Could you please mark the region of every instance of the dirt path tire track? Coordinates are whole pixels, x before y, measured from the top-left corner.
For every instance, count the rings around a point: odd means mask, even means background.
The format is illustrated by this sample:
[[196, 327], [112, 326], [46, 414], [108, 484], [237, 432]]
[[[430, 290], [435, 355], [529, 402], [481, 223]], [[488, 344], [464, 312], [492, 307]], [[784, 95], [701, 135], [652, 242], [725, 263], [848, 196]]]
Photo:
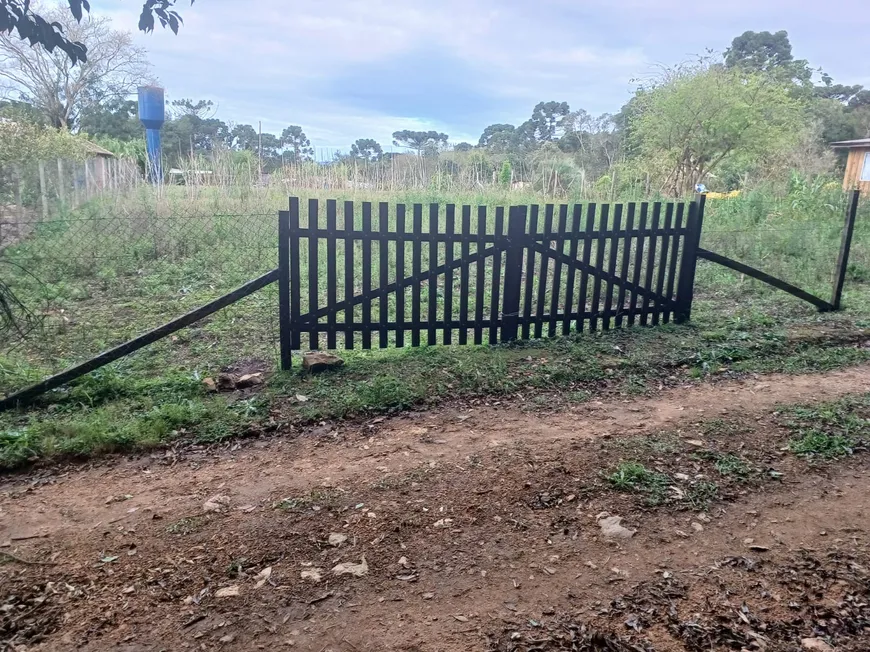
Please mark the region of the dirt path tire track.
[[[476, 454], [525, 449], [524, 463], [555, 459], [582, 449], [583, 441], [662, 430], [690, 430], [703, 419], [761, 417], [782, 404], [827, 400], [870, 391], [870, 364], [830, 373], [798, 376], [772, 375], [740, 381], [689, 385], [637, 400], [590, 401], [556, 414], [528, 413], [497, 400], [487, 405], [409, 413], [359, 426], [329, 426], [307, 436], [261, 440], [217, 453], [191, 451], [178, 459], [157, 455], [118, 459], [84, 468], [72, 467], [7, 478], [0, 488], [0, 547], [27, 559], [55, 559], [57, 568], [0, 565], [0, 582], [83, 577], [112, 584], [99, 557], [125, 545], [137, 555], [117, 562], [153, 568], [171, 566], [178, 572], [177, 548], [187, 541], [166, 535], [166, 525], [201, 516], [205, 499], [226, 494], [233, 507], [220, 526], [220, 546], [239, 545], [232, 555], [251, 555], [263, 539], [296, 536], [274, 522], [272, 504], [283, 496], [300, 496], [337, 487], [363, 487], [430, 468], [465, 469]], [[660, 564], [685, 568], [711, 562], [733, 551], [747, 531], [761, 529], [784, 550], [829, 544], [824, 534], [863, 523], [851, 536], [855, 546], [864, 545], [869, 492], [863, 468], [847, 468], [799, 479], [775, 492], [752, 497], [719, 515], [713, 536], [692, 546], [668, 533], [688, 528], [685, 515], [651, 515], [643, 535], [615, 548], [583, 533], [580, 553], [576, 539], [536, 538], [545, 521], [479, 546], [492, 564], [482, 577], [478, 554], [468, 567], [472, 574], [438, 579], [437, 567], [459, 567], [466, 554], [454, 548], [474, 545], [460, 529], [453, 542], [433, 543], [425, 532], [403, 541], [391, 534], [381, 548], [369, 547], [371, 565], [395, 564], [405, 546], [437, 568], [410, 586], [378, 578], [365, 586], [336, 585], [351, 609], [330, 601], [302, 610], [273, 596], [259, 604], [213, 605], [223, 616], [210, 615], [202, 621], [203, 642], [179, 624], [190, 616], [177, 600], [147, 598], [140, 579], [135, 594], [102, 594], [97, 602], [132, 604], [128, 618], [117, 604], [101, 616], [91, 608], [74, 607], [65, 618], [93, 618], [98, 624], [57, 627], [41, 649], [66, 649], [74, 644], [97, 650], [116, 642], [129, 651], [157, 649], [167, 640], [192, 649], [247, 649], [261, 639], [268, 647], [292, 641], [302, 649], [377, 649], [484, 649], [481, 621], [495, 622], [517, 612], [503, 609], [510, 581], [525, 582], [519, 609], [538, 619], [544, 604], [572, 605], [571, 593], [605, 602], [620, 588], [606, 576], [614, 563], [632, 579], [648, 575]], [[443, 494], [427, 496], [425, 487], [411, 489], [436, 506], [449, 500], [450, 487], [438, 489]], [[347, 521], [344, 526], [372, 532], [378, 520]], [[540, 570], [555, 555], [559, 574], [542, 578]], [[273, 624], [265, 628], [250, 623], [254, 611]], [[474, 486], [486, 503], [485, 477]], [[529, 557], [536, 560], [530, 575], [512, 567], [527, 568]], [[238, 632], [222, 644], [212, 632], [230, 634]], [[420, 599], [428, 586], [438, 600]], [[375, 505], [373, 510], [389, 512], [392, 506]], [[656, 650], [684, 649], [676, 643]], [[428, 627], [430, 639], [416, 630]], [[200, 543], [204, 556], [215, 555]], [[220, 617], [232, 624], [220, 628]]]

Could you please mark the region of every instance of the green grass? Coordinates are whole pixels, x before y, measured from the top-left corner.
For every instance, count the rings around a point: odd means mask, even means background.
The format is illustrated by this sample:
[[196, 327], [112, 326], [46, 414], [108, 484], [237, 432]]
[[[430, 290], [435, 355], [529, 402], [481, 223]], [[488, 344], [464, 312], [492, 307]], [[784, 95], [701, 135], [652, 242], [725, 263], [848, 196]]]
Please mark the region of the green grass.
[[[13, 468], [28, 462], [149, 448], [181, 439], [212, 442], [255, 430], [275, 412], [281, 420], [302, 423], [379, 414], [447, 400], [522, 395], [530, 407], [542, 408], [570, 401], [584, 401], [605, 391], [635, 397], [655, 390], [659, 385], [736, 373], [822, 371], [870, 360], [870, 349], [856, 346], [870, 337], [870, 218], [864, 207], [856, 231], [845, 298], [846, 313], [820, 315], [794, 298], [707, 262], [699, 266], [693, 325], [578, 335], [497, 347], [434, 347], [342, 352], [348, 364], [338, 372], [310, 378], [295, 371], [277, 374], [259, 396], [241, 401], [204, 392], [200, 380], [241, 359], [253, 359], [273, 368], [277, 355], [277, 289], [274, 285], [160, 342], [40, 399], [31, 409], [0, 414], [0, 468]], [[4, 258], [29, 271], [2, 267], [4, 278], [44, 321], [42, 331], [24, 342], [0, 342], [0, 393], [16, 390], [195, 307], [276, 266], [277, 212], [287, 200], [273, 191], [172, 188], [159, 200], [146, 189], [117, 200], [97, 200], [57, 220], [40, 224], [27, 238], [3, 251]], [[826, 297], [842, 219], [835, 195], [775, 199], [763, 193], [749, 193], [736, 200], [708, 202], [704, 245], [782, 276]], [[490, 226], [506, 195], [447, 195], [425, 192], [392, 195], [338, 193], [334, 198], [414, 202], [447, 201], [488, 205]], [[511, 202], [539, 201], [534, 195], [510, 195]], [[793, 337], [795, 329], [809, 329], [816, 337]], [[298, 393], [310, 398], [307, 402], [285, 401]], [[380, 251], [373, 246], [373, 268], [377, 270]], [[436, 305], [444, 309], [443, 291], [438, 290]], [[301, 265], [307, 265], [308, 248], [303, 247]], [[488, 304], [491, 287], [487, 282], [484, 300]], [[304, 200], [302, 222], [309, 218]]]
[[856, 452], [866, 450], [870, 441], [870, 393], [855, 397], [850, 397], [837, 401], [813, 405], [793, 407], [783, 411], [779, 418], [793, 435], [788, 443], [789, 450], [799, 456], [821, 460], [830, 460], [852, 455]]
[[649, 470], [642, 464], [635, 462], [622, 462], [606, 479], [611, 486], [618, 490], [642, 494], [648, 505], [657, 505], [663, 503], [667, 498], [668, 487], [673, 484], [671, 478], [665, 474]]

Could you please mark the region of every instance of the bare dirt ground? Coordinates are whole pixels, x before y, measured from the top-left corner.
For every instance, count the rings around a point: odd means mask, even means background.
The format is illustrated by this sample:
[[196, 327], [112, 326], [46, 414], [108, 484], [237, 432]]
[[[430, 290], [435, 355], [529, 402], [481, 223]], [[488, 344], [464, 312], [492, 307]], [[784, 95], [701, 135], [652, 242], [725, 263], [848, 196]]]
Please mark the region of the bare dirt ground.
[[[189, 448], [9, 476], [0, 487], [0, 650], [333, 650], [597, 650], [613, 652], [700, 650], [870, 650], [870, 489], [866, 454], [827, 464], [809, 464], [784, 450], [787, 434], [775, 415], [779, 405], [827, 400], [870, 390], [870, 365], [822, 375], [782, 376], [669, 389], [652, 398], [582, 403], [560, 413], [525, 413], [505, 402], [436, 409], [351, 425], [339, 424], [216, 448]], [[643, 449], [650, 465], [686, 482], [683, 489], [669, 486], [667, 503], [652, 507], [637, 496], [613, 490], [603, 478], [623, 459], [631, 459]], [[754, 468], [753, 480], [718, 478], [718, 491], [692, 503], [715, 473], [698, 451], [741, 456]], [[599, 523], [614, 514], [635, 534], [631, 538], [605, 537]]]

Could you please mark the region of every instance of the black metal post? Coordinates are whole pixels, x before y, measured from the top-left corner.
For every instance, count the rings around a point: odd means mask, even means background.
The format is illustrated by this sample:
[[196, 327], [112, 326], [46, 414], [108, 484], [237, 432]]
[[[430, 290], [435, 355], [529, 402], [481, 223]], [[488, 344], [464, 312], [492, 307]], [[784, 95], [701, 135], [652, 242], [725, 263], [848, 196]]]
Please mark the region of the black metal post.
[[677, 324], [688, 322], [691, 317], [697, 261], [703, 224], [705, 201], [705, 195], [699, 193], [689, 207], [689, 211], [687, 223], [687, 230], [683, 243], [683, 249], [674, 314], [674, 319]]
[[505, 272], [502, 309], [502, 325], [500, 341], [505, 342], [517, 340], [519, 310], [523, 265], [523, 254], [525, 245], [527, 206], [511, 206], [509, 210], [508, 243], [505, 249]]
[[[279, 321], [280, 361], [282, 370], [289, 370], [292, 365], [290, 319], [290, 257], [289, 253], [290, 227], [290, 211], [279, 211], [278, 244], [278, 263]], [[295, 198], [291, 198], [291, 209]], [[296, 201], [298, 207], [298, 199]]]
[[831, 302], [834, 310], [839, 310], [841, 306], [842, 293], [848, 266], [848, 262], [856, 218], [860, 195], [860, 191], [856, 189], [852, 191], [848, 208], [841, 241], [841, 247], [838, 259]]

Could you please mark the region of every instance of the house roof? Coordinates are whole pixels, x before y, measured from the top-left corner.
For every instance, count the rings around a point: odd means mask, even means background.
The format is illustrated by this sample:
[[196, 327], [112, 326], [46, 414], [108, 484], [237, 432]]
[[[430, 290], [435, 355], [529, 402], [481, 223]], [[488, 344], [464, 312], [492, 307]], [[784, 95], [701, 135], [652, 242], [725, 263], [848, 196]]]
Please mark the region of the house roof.
[[848, 149], [857, 148], [870, 148], [870, 137], [861, 139], [842, 141], [831, 143], [832, 148], [844, 148]]

